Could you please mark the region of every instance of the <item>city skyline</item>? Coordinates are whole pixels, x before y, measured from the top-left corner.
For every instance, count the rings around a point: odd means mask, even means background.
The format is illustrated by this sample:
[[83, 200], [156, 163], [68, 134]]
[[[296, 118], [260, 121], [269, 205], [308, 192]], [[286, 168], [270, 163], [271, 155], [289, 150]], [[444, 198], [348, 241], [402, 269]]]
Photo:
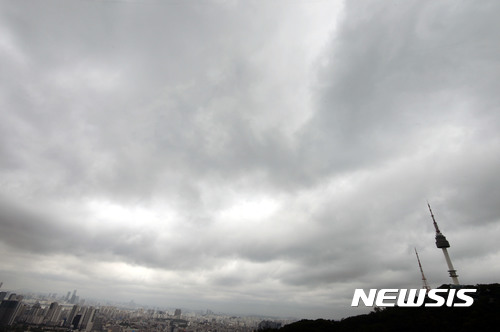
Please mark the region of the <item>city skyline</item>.
[[107, 301], [89, 303], [84, 300], [74, 304], [75, 291], [69, 300], [70, 294], [59, 297], [55, 294], [21, 294], [0, 292], [0, 327], [14, 329], [39, 327], [53, 331], [66, 331], [70, 330], [87, 331], [131, 331], [135, 330], [148, 331], [169, 331], [173, 332], [189, 330], [204, 331], [211, 331], [215, 330], [223, 332], [228, 331], [251, 332], [264, 326], [276, 326], [293, 321], [289, 319], [278, 319], [270, 317], [246, 316], [235, 316], [215, 313], [210, 310], [184, 312], [178, 308], [170, 310], [165, 308], [139, 306], [131, 303], [127, 304], [111, 303]]
[[463, 284], [498, 283], [500, 251], [500, 180], [497, 173], [500, 168], [500, 54], [499, 2], [433, 1], [257, 1], [220, 0], [180, 1], [139, 0], [19, 1], [4, 0], [0, 2], [0, 59], [2, 63], [0, 86], [0, 276], [4, 288], [61, 293], [76, 289], [82, 297], [173, 307], [290, 317], [337, 319], [370, 311], [350, 306], [355, 288], [420, 288], [422, 279], [414, 258], [417, 249], [431, 288], [449, 282], [426, 202], [452, 245], [453, 264]]

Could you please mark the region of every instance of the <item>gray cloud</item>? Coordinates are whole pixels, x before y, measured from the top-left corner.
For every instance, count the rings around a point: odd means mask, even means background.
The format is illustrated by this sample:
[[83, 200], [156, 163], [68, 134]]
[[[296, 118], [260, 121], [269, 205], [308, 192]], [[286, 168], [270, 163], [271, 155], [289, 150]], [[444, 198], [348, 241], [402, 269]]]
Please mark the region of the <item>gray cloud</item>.
[[4, 2], [1, 6], [0, 59], [2, 63], [0, 86], [0, 252], [5, 259], [0, 269], [5, 286], [63, 292], [77, 287], [82, 295], [148, 301], [158, 305], [211, 307], [229, 311], [335, 318], [357, 313], [349, 308], [353, 288], [420, 287], [420, 279], [412, 247], [417, 247], [433, 287], [448, 281], [441, 253], [434, 247], [433, 230], [425, 202], [429, 199], [444, 233], [452, 244], [450, 252], [464, 283], [494, 282], [499, 271], [492, 262], [498, 257], [498, 186], [499, 149], [498, 84], [498, 4], [494, 2], [369, 2], [344, 4], [276, 1], [267, 5], [259, 2], [164, 3], [153, 1], [78, 1], [56, 6], [50, 3]]

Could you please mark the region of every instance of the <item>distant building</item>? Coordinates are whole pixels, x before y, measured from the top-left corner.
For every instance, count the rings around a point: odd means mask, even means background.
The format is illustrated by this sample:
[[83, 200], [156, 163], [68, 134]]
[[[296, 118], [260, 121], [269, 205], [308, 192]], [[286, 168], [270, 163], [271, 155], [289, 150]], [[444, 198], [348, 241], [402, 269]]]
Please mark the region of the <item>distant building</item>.
[[86, 331], [91, 331], [91, 330], [93, 326], [96, 309], [93, 307], [89, 307], [86, 311], [81, 324], [80, 327], [81, 330]]
[[11, 295], [10, 293], [9, 300], [17, 301], [21, 302], [19, 301], [22, 301], [23, 297], [22, 295], [18, 295], [14, 293], [12, 293]]
[[74, 290], [69, 302], [72, 304], [77, 304], [78, 302], [78, 297], [76, 295], [77, 290]]
[[78, 305], [74, 305], [68, 316], [66, 321], [65, 326], [70, 327], [72, 324], [74, 319], [78, 312], [79, 308], [79, 306]]
[[43, 322], [44, 318], [44, 311], [41, 307], [40, 303], [36, 302], [29, 310], [28, 309], [23, 320], [24, 321], [30, 324], [40, 324]]
[[1, 302], [0, 307], [0, 326], [9, 326], [13, 324], [15, 319], [18, 315], [21, 308], [21, 301], [15, 300], [5, 300]]
[[81, 321], [82, 315], [80, 314], [76, 314], [78, 315], [75, 315], [70, 325], [71, 328], [75, 329], [79, 329]]
[[174, 316], [178, 318], [180, 318], [181, 314], [181, 309], [175, 309]]
[[51, 303], [49, 308], [45, 316], [44, 320], [45, 324], [50, 325], [56, 325], [59, 321], [62, 309], [57, 302], [52, 302], [54, 303]]

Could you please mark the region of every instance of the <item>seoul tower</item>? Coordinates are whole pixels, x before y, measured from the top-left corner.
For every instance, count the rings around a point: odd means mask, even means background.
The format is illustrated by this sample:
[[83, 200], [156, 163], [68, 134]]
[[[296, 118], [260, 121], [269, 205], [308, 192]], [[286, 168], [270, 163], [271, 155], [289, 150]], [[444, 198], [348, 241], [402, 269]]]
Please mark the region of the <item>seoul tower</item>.
[[453, 281], [453, 284], [458, 285], [459, 285], [458, 274], [457, 276], [456, 271], [453, 266], [447, 250], [450, 246], [450, 245], [446, 238], [440, 231], [436, 222], [429, 203], [427, 203], [428, 205], [436, 232], [436, 237], [435, 235], [437, 249], [438, 248], [442, 249], [446, 261], [448, 266], [449, 271], [448, 269], [449, 274]]

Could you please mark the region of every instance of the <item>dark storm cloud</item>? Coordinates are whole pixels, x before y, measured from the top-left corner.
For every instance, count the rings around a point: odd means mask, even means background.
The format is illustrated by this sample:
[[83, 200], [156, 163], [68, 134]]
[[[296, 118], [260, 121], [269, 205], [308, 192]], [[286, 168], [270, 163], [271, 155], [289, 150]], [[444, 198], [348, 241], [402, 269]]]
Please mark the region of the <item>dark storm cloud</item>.
[[[68, 194], [64, 188], [75, 186], [76, 193], [99, 190], [114, 195], [151, 195], [159, 186], [172, 187], [195, 200], [197, 193], [190, 179], [214, 173], [217, 177], [240, 176], [244, 173], [273, 169], [275, 163], [283, 170], [287, 164], [286, 148], [276, 132], [255, 133], [248, 125], [252, 113], [261, 106], [253, 100], [251, 94], [263, 78], [262, 69], [241, 56], [252, 56], [250, 47], [265, 42], [244, 30], [233, 33], [228, 31], [235, 20], [223, 6], [219, 12], [209, 7], [167, 6], [166, 17], [153, 6], [124, 7], [107, 4], [83, 3], [75, 11], [74, 4], [62, 8], [60, 13], [40, 4], [27, 8], [12, 6], [6, 16], [19, 49], [26, 57], [30, 70], [14, 71], [10, 76], [21, 82], [5, 97], [7, 105], [16, 109], [16, 119], [26, 127], [33, 142], [15, 146], [20, 159], [26, 154], [44, 159], [41, 167], [61, 167], [52, 175], [61, 177], [59, 186], [53, 188], [54, 194]], [[243, 24], [258, 36], [263, 27], [246, 17]], [[42, 19], [34, 22], [23, 20], [32, 11], [40, 12]], [[11, 117], [5, 126], [19, 133], [18, 126]], [[234, 48], [228, 59], [220, 58], [229, 46]], [[215, 82], [208, 77], [212, 68], [215, 72]], [[178, 169], [187, 174], [179, 179]], [[88, 17], [93, 17], [96, 24], [89, 24]], [[71, 147], [63, 145], [61, 141], [72, 143]], [[60, 29], [70, 21], [69, 29]]]
[[[499, 120], [491, 105], [499, 105], [498, 94], [491, 92], [497, 84], [498, 66], [494, 59], [500, 52], [496, 44], [489, 47], [492, 31], [498, 31], [500, 27], [494, 18], [497, 4], [492, 3], [472, 8], [462, 4], [415, 3], [403, 6], [399, 3], [390, 2], [383, 4], [347, 4], [345, 22], [328, 52], [317, 83], [318, 99], [318, 110], [304, 131], [305, 144], [304, 153], [318, 162], [311, 164], [324, 174], [349, 173], [356, 169], [367, 170], [380, 168], [427, 153], [432, 160], [419, 160], [420, 171], [410, 168], [400, 183], [391, 185], [394, 180], [386, 178], [374, 192], [365, 186], [361, 201], [365, 221], [357, 222], [360, 232], [373, 221], [384, 229], [392, 227], [390, 222], [399, 224], [415, 211], [415, 203], [427, 198], [444, 205], [443, 210], [452, 212], [444, 217], [458, 227], [463, 222], [473, 225], [498, 221], [498, 210], [493, 202], [498, 193], [493, 168], [498, 167], [498, 159], [488, 154], [498, 149], [498, 142], [491, 130], [498, 127]], [[400, 234], [416, 228], [406, 223], [399, 233], [385, 239], [389, 242], [360, 239], [353, 235], [352, 243], [372, 244], [381, 254], [377, 264], [384, 263], [384, 253], [403, 239]], [[385, 216], [374, 216], [374, 204], [380, 204], [384, 196], [390, 197], [392, 207], [386, 205]], [[411, 204], [400, 205], [400, 197], [412, 200]], [[387, 267], [380, 268], [370, 264], [370, 274]], [[383, 238], [386, 231], [380, 230], [377, 234]], [[403, 260], [393, 262], [400, 266], [405, 265]], [[371, 263], [362, 259], [358, 266]], [[410, 237], [407, 241], [422, 245]], [[485, 246], [483, 253], [494, 248]], [[391, 174], [397, 179], [399, 170]], [[333, 266], [339, 259], [331, 259]], [[360, 278], [364, 274], [352, 273]]]
[[0, 226], [3, 242], [17, 249], [23, 248], [30, 251], [40, 251], [45, 252], [49, 251], [50, 242], [40, 239], [53, 237], [64, 239], [64, 233], [57, 231], [59, 227], [42, 217], [33, 213], [30, 213], [24, 210], [14, 208], [12, 205], [8, 205], [1, 201], [0, 210], [0, 218], [2, 222]]
[[[500, 51], [496, 45], [489, 46], [492, 31], [498, 31], [499, 27], [495, 19], [494, 3], [471, 8], [462, 3], [450, 4], [436, 4], [425, 2], [405, 4], [387, 2], [383, 4], [369, 3], [347, 5], [345, 24], [329, 50], [328, 64], [321, 68], [318, 80], [318, 109], [305, 133], [305, 153], [325, 156], [320, 168], [341, 170], [364, 167], [389, 160], [394, 156], [404, 155], [409, 146], [417, 147], [424, 129], [440, 127], [444, 124], [472, 125], [481, 128], [490, 126], [492, 119], [496, 124], [499, 117], [490, 111], [485, 111], [481, 104], [498, 104], [498, 96], [490, 90], [497, 84], [495, 78], [498, 74], [498, 68], [493, 59]], [[461, 103], [470, 103], [465, 112]]]

